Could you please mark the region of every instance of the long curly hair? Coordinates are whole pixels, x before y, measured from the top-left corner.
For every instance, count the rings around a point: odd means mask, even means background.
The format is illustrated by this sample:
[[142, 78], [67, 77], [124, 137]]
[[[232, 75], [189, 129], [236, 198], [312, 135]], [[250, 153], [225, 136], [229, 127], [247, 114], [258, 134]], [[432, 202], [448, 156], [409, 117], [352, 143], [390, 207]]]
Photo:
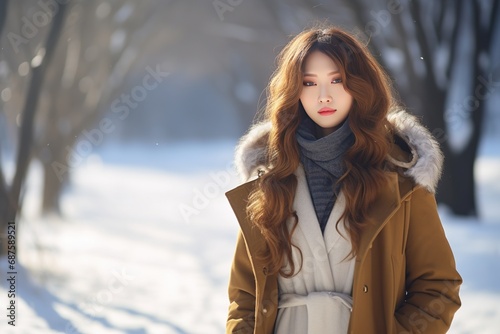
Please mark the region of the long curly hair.
[[[370, 221], [367, 213], [376, 196], [376, 190], [386, 182], [385, 164], [391, 143], [392, 128], [385, 118], [393, 102], [390, 81], [387, 75], [365, 46], [353, 36], [342, 30], [334, 27], [308, 29], [294, 37], [283, 49], [277, 57], [277, 68], [273, 74], [267, 88], [267, 101], [265, 109], [265, 117], [272, 123], [267, 146], [267, 158], [269, 170], [260, 177], [257, 185], [250, 195], [247, 207], [247, 214], [254, 225], [259, 228], [266, 241], [268, 247], [260, 256], [272, 274], [279, 273], [285, 277], [294, 276], [296, 265], [292, 259], [292, 235], [298, 223], [299, 218], [293, 208], [293, 202], [297, 186], [297, 179], [294, 173], [299, 165], [299, 152], [296, 139], [296, 132], [302, 117], [307, 116], [299, 99], [302, 90], [304, 64], [307, 56], [314, 51], [320, 51], [327, 55], [338, 65], [344, 87], [353, 97], [353, 102], [348, 119], [356, 141], [345, 154], [344, 159], [346, 171], [339, 181], [346, 200], [346, 207], [336, 226], [343, 220], [349, 233], [352, 245], [351, 256], [355, 256], [359, 246], [360, 236], [364, 228]], [[293, 218], [293, 223], [289, 229], [286, 221]], [[284, 272], [285, 264], [289, 264], [289, 272]]]

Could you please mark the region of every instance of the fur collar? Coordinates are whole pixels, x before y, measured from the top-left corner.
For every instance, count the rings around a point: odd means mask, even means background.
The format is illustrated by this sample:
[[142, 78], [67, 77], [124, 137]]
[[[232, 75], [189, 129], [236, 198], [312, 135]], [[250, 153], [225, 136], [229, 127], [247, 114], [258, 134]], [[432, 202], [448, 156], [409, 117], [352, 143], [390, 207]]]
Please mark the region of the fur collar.
[[[392, 110], [387, 117], [388, 121], [394, 126], [396, 133], [404, 142], [407, 146], [406, 151], [409, 155], [409, 159], [402, 160], [398, 157], [388, 156], [388, 161], [399, 167], [406, 168], [405, 175], [413, 179], [415, 183], [424, 187], [431, 192], [434, 193], [442, 171], [443, 157], [438, 142], [434, 139], [429, 131], [418, 121], [416, 117], [402, 110]], [[264, 121], [251, 127], [247, 134], [242, 137], [236, 149], [235, 160], [236, 169], [242, 180], [245, 181], [255, 175], [258, 169], [266, 167], [266, 147], [271, 124], [269, 121]]]

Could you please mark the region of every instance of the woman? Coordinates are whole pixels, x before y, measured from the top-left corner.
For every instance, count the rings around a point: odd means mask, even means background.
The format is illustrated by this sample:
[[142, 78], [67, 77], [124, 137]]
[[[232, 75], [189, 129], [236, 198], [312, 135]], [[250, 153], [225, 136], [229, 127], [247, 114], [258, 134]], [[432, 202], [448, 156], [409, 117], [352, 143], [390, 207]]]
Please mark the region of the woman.
[[442, 156], [437, 143], [418, 121], [395, 105], [388, 78], [366, 47], [346, 32], [332, 27], [322, 29], [309, 29], [299, 34], [288, 43], [278, 57], [278, 66], [269, 84], [265, 121], [255, 125], [242, 139], [237, 149], [236, 162], [239, 172], [247, 182], [226, 194], [241, 226], [229, 284], [230, 306], [226, 333], [445, 333], [461, 303], [458, 295], [461, 279], [438, 216], [434, 193], [441, 172]]

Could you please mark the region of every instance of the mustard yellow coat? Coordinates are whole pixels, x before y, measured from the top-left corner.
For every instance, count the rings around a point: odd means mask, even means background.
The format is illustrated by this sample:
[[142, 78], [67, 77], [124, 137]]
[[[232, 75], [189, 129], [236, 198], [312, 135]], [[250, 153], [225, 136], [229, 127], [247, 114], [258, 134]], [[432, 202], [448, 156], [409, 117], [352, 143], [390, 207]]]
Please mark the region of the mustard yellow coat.
[[[441, 172], [443, 158], [439, 146], [427, 129], [422, 126], [415, 117], [402, 110], [393, 109], [389, 112], [387, 119], [394, 129], [394, 145], [386, 160], [399, 172], [389, 172], [389, 182], [379, 192], [376, 202], [372, 205], [369, 215], [375, 223], [364, 230], [356, 257], [352, 295], [353, 304], [348, 333], [363, 334], [445, 333], [450, 326], [454, 314], [460, 306], [459, 289], [462, 280], [455, 267], [455, 261], [438, 216], [434, 194]], [[268, 274], [263, 264], [256, 259], [255, 255], [267, 247], [259, 230], [252, 227], [246, 216], [246, 203], [250, 192], [258, 183], [254, 179], [228, 192], [227, 196], [241, 227], [237, 242], [229, 283], [229, 311], [226, 333], [248, 333], [267, 334], [273, 332], [278, 307], [278, 276]], [[236, 166], [243, 180], [249, 180], [259, 168], [267, 169], [267, 143], [271, 126], [270, 122], [262, 122], [254, 126], [241, 140], [236, 151]]]
[[[352, 294], [353, 304], [348, 333], [363, 334], [445, 333], [449, 328], [454, 315], [460, 306], [459, 289], [462, 280], [456, 269], [454, 258], [439, 218], [433, 190], [439, 176], [428, 179], [420, 175], [419, 167], [432, 168], [432, 165], [419, 165], [416, 157], [420, 154], [420, 162], [428, 158], [425, 146], [421, 146], [413, 134], [409, 134], [400, 129], [400, 135], [409, 145], [411, 153], [407, 154], [397, 147], [393, 152], [392, 156], [412, 160], [404, 163], [411, 172], [387, 172], [390, 180], [385, 187], [380, 189], [376, 200], [368, 213], [375, 223], [369, 226], [362, 234], [356, 259]], [[230, 302], [226, 333], [244, 333], [273, 334], [278, 304], [278, 284], [276, 275], [269, 275], [264, 265], [254, 256], [267, 246], [258, 228], [253, 228], [246, 215], [246, 204], [250, 191], [259, 182], [254, 179], [226, 193], [241, 228], [231, 270], [228, 293]], [[430, 140], [424, 132], [425, 141]], [[239, 157], [244, 160], [249, 157]], [[392, 123], [402, 121], [398, 119]]]

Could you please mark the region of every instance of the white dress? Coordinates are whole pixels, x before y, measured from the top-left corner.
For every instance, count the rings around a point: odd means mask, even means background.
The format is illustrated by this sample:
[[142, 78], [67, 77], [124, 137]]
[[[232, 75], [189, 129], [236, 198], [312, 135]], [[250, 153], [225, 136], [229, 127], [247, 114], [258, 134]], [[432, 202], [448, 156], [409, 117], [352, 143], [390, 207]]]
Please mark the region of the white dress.
[[[350, 239], [342, 221], [337, 225], [341, 235], [337, 232], [336, 223], [345, 208], [345, 199], [342, 193], [339, 194], [331, 213], [323, 236], [318, 222], [308, 188], [307, 182], [303, 168], [300, 165], [296, 172], [298, 183], [297, 189], [293, 205], [299, 218], [299, 223], [292, 237], [293, 244], [299, 247], [302, 252], [303, 265], [301, 271], [291, 278], [285, 278], [279, 275], [278, 282], [280, 292], [277, 318], [275, 328], [275, 334], [315, 334], [319, 333], [342, 334], [347, 333], [352, 305], [352, 289], [355, 259], [347, 257], [351, 249]], [[293, 258], [297, 271], [300, 265], [300, 252], [293, 246]], [[290, 219], [289, 226], [293, 223]]]

